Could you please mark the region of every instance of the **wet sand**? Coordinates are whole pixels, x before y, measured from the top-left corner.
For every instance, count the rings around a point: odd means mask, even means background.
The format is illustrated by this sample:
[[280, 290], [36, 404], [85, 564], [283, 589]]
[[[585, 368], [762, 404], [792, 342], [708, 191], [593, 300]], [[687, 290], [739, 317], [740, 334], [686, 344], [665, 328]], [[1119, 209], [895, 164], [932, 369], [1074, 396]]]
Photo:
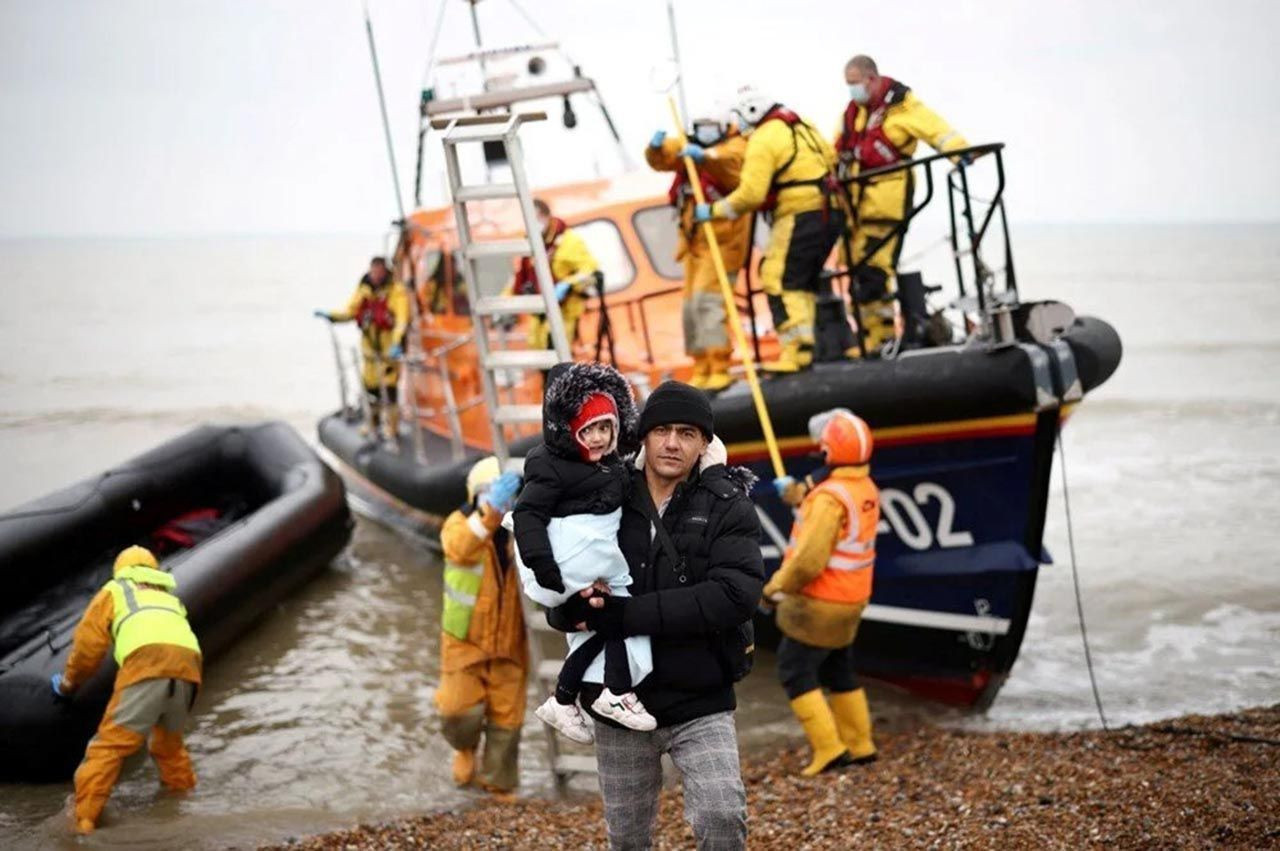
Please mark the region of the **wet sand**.
[[[924, 848], [1161, 847], [1280, 847], [1280, 708], [1279, 704], [1225, 715], [1194, 716], [1106, 733], [981, 733], [952, 731], [929, 725], [880, 735], [880, 761], [807, 781], [795, 776], [807, 753], [798, 742], [745, 760], [752, 848], [920, 847]], [[607, 846], [598, 798], [583, 796], [563, 804], [528, 798], [512, 804], [484, 801], [472, 807], [302, 839], [273, 848], [359, 850], [401, 848], [603, 848]], [[655, 845], [660, 848], [692, 848], [694, 839], [684, 823], [679, 789], [664, 790]]]

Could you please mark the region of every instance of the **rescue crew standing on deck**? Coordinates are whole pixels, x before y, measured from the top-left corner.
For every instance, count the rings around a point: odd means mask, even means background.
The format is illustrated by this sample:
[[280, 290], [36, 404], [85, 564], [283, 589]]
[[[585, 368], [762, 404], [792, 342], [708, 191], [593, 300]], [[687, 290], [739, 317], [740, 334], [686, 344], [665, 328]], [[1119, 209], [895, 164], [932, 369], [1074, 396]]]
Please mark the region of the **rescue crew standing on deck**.
[[866, 55], [857, 55], [846, 64], [845, 76], [850, 96], [836, 139], [840, 180], [849, 187], [855, 212], [852, 234], [853, 263], [857, 263], [871, 255], [868, 264], [859, 272], [854, 288], [868, 352], [877, 351], [895, 335], [894, 314], [895, 275], [905, 231], [890, 236], [903, 223], [914, 202], [914, 183], [911, 168], [889, 173], [864, 185], [851, 181], [861, 171], [887, 166], [912, 158], [920, 140], [942, 153], [967, 147], [968, 143], [932, 110], [925, 106], [905, 84], [879, 74], [875, 61]]
[[[580, 236], [561, 219], [552, 215], [548, 204], [540, 199], [534, 199], [534, 205], [554, 283], [555, 296], [560, 305], [567, 339], [571, 346], [576, 338], [577, 323], [585, 310], [588, 289], [597, 279], [600, 266]], [[539, 285], [531, 258], [522, 259], [514, 280], [507, 290], [508, 294], [529, 295], [539, 293]], [[550, 327], [544, 316], [535, 315], [529, 338], [529, 348], [542, 349], [551, 348]]]
[[770, 239], [760, 271], [761, 285], [767, 296], [781, 348], [779, 359], [761, 365], [767, 372], [790, 373], [809, 367], [813, 357], [816, 298], [821, 270], [845, 225], [845, 215], [838, 201], [838, 188], [834, 178], [835, 153], [814, 126], [768, 96], [749, 87], [740, 90], [735, 111], [748, 138], [739, 185], [726, 199], [696, 207], [695, 220], [734, 219], [760, 209], [771, 217]]
[[[723, 390], [733, 382], [729, 372], [732, 350], [726, 322], [727, 315], [706, 236], [694, 219], [695, 199], [689, 187], [683, 156], [690, 156], [697, 164], [703, 192], [711, 202], [722, 200], [737, 188], [747, 142], [738, 129], [725, 118], [696, 118], [686, 145], [657, 130], [644, 153], [651, 169], [676, 173], [668, 197], [679, 212], [679, 235], [675, 260], [684, 262], [685, 274], [684, 302], [682, 307], [685, 350], [695, 361], [691, 385], [709, 391]], [[726, 271], [733, 276], [747, 259], [751, 229], [750, 216], [719, 220], [714, 227]]]
[[[863, 611], [870, 598], [880, 509], [878, 489], [868, 474], [873, 440], [868, 424], [846, 409], [835, 409], [810, 420], [810, 432], [825, 453], [830, 474], [803, 498], [781, 566], [765, 586], [764, 597], [777, 603], [777, 624], [783, 635], [777, 654], [779, 678], [814, 752], [812, 761], [800, 772], [807, 777], [852, 764], [874, 761], [876, 754], [868, 703], [854, 672], [852, 646]], [[795, 489], [795, 483], [789, 476], [774, 481], [780, 495]]]
[[51, 678], [55, 697], [67, 698], [94, 674], [110, 647], [118, 667], [113, 691], [100, 724], [76, 772], [74, 816], [76, 833], [92, 833], [125, 761], [147, 742], [165, 788], [180, 792], [193, 789], [197, 781], [181, 733], [202, 678], [201, 648], [187, 621], [186, 610], [176, 594], [176, 583], [172, 575], [161, 570], [154, 555], [146, 548], [131, 546], [117, 555], [111, 580], [93, 597], [75, 631], [64, 673]]
[[[362, 380], [369, 402], [371, 420], [361, 432], [367, 434], [385, 420], [386, 436], [394, 442], [399, 434], [398, 386], [405, 334], [410, 320], [410, 297], [407, 288], [392, 276], [385, 259], [379, 256], [372, 259], [367, 273], [362, 277], [346, 307], [340, 311], [332, 313], [317, 309], [314, 314], [331, 322], [355, 321], [360, 329], [362, 341]], [[387, 411], [381, 411], [384, 395]]]
[[[515, 472], [501, 473], [497, 458], [490, 456], [476, 463], [467, 476], [468, 504], [448, 516], [440, 532], [444, 564], [440, 681], [434, 698], [441, 718], [441, 732], [455, 751], [452, 766], [453, 781], [460, 786], [474, 784], [501, 797], [509, 796], [518, 784], [518, 752], [521, 727], [525, 712], [528, 654], [520, 594], [509, 534], [500, 526], [503, 515], [513, 507], [521, 479]], [[484, 751], [477, 769], [476, 752], [483, 736]]]

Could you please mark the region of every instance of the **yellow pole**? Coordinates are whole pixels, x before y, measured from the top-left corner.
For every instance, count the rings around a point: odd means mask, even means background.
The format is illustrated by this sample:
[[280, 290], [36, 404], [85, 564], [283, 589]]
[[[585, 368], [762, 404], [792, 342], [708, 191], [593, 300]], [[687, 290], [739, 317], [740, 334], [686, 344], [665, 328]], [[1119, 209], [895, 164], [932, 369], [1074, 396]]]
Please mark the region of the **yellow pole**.
[[[752, 396], [775, 475], [779, 477], [786, 475], [778, 448], [769, 413], [762, 393], [751, 350], [747, 343], [736, 306], [732, 287], [729, 280], [712, 223], [708, 221], [702, 224], [704, 234], [709, 246], [736, 346], [741, 356]], [[691, 189], [698, 204], [706, 203], [694, 160], [686, 155], [683, 159]], [[683, 124], [674, 99], [668, 95], [668, 105], [677, 129], [676, 136], [684, 143]]]

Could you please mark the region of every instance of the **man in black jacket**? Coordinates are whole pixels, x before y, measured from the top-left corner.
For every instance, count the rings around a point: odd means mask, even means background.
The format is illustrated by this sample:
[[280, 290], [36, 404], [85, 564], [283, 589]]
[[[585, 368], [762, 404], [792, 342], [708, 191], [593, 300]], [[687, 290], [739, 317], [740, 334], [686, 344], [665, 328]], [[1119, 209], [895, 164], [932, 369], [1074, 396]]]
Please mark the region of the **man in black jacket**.
[[[660, 754], [667, 752], [682, 775], [686, 814], [701, 849], [736, 849], [746, 846], [746, 807], [733, 720], [735, 655], [743, 651], [738, 627], [752, 618], [764, 585], [758, 520], [748, 493], [754, 478], [749, 472], [725, 466], [723, 445], [713, 437], [713, 415], [706, 395], [689, 385], [667, 381], [651, 394], [640, 417], [641, 452], [632, 471], [628, 499], [624, 502], [619, 541], [633, 580], [630, 597], [577, 597], [547, 616], [552, 625], [565, 630], [589, 628], [605, 636], [649, 635], [652, 643], [654, 670], [635, 690], [659, 724], [654, 732], [627, 731], [596, 716], [596, 741], [600, 783], [611, 846], [618, 849], [649, 848], [661, 784]], [[661, 522], [675, 548], [677, 559], [669, 558], [653, 521]], [[597, 696], [599, 685], [584, 684], [582, 703], [587, 706]]]

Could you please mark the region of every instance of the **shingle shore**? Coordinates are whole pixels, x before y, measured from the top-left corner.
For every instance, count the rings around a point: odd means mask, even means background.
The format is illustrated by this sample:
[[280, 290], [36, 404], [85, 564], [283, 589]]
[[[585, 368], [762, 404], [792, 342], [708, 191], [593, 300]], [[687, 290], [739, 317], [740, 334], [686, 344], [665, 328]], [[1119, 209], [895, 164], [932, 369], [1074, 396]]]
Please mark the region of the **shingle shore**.
[[[966, 733], [926, 726], [879, 736], [880, 761], [809, 781], [796, 776], [807, 750], [799, 744], [743, 759], [743, 772], [749, 793], [750, 847], [798, 849], [853, 848], [1071, 848], [1280, 847], [1280, 708], [1280, 704], [1219, 716], [1195, 716], [1107, 733]], [[508, 804], [487, 801], [465, 808], [297, 840], [274, 848], [313, 851], [419, 848], [444, 849], [607, 848], [600, 803], [595, 797], [564, 803], [532, 798]], [[693, 838], [683, 820], [679, 790], [663, 792], [656, 842], [658, 848], [693, 848]]]

